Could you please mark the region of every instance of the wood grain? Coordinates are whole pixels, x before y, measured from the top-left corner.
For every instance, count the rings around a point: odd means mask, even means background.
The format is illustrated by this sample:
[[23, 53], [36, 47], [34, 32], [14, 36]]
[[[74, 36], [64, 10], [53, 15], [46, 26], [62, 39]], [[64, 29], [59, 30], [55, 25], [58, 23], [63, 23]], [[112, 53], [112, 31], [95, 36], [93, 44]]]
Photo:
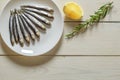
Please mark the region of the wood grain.
[[[119, 6], [120, 2], [119, 0], [113, 0], [114, 2], [114, 7], [109, 15], [103, 20], [98, 24], [90, 28], [84, 33], [79, 35], [73, 39], [69, 40], [68, 40], [64, 38], [65, 34], [71, 31], [73, 27], [74, 26], [81, 22], [77, 21], [73, 21], [65, 18], [64, 31], [63, 37], [62, 38], [56, 47], [51, 51], [44, 55], [36, 57], [26, 57], [20, 56], [16, 54], [6, 47], [0, 36], [0, 65], [1, 63], [0, 70], [0, 80], [120, 80], [120, 36], [119, 38], [120, 30], [120, 9], [119, 11], [120, 5]], [[84, 21], [92, 14], [104, 3], [111, 1], [112, 0], [73, 0], [82, 6], [85, 12], [82, 21]], [[63, 6], [65, 3], [70, 1], [72, 0], [53, 0], [57, 5], [60, 9], [63, 15], [64, 16], [63, 12], [62, 12]], [[0, 0], [0, 14], [7, 3], [10, 0]]]
[[[71, 23], [65, 23], [64, 28], [64, 33], [62, 38], [58, 44], [55, 48], [55, 49], [52, 50], [52, 53], [51, 51], [44, 55], [120, 55], [120, 36], [119, 38], [120, 30], [120, 23], [103, 23], [97, 24], [89, 28], [88, 29], [85, 33], [80, 33], [77, 37], [73, 37], [75, 38], [69, 40], [65, 39], [65, 34], [69, 33], [72, 29], [74, 25], [75, 26], [80, 23], [75, 22], [77, 23], [69, 22]], [[17, 55], [15, 54], [11, 54], [15, 52], [11, 52], [7, 47], [1, 39], [1, 41], [0, 55]]]
[[[111, 1], [112, 0], [91, 0], [93, 1], [87, 0], [73, 0], [71, 1], [77, 2], [80, 6], [81, 4], [82, 9], [83, 7], [84, 12], [84, 16], [82, 20], [83, 21], [84, 21], [97, 10], [98, 10], [99, 7], [104, 4]], [[119, 17], [120, 11], [119, 9], [120, 5], [119, 6], [120, 2], [119, 0], [114, 0], [113, 2], [115, 3], [113, 4], [114, 6], [110, 13], [108, 14], [104, 20], [100, 20], [103, 21], [115, 21], [120, 23], [120, 15]], [[71, 0], [61, 0], [63, 1], [59, 0], [53, 0], [59, 8], [61, 12], [63, 15], [64, 17], [63, 8], [63, 7], [66, 2], [70, 2]], [[0, 13], [1, 13], [4, 7], [10, 0], [1, 0], [0, 3]], [[65, 21], [74, 21], [67, 18], [65, 18]]]
[[38, 57], [34, 58], [16, 57], [11, 57], [7, 56], [5, 57], [0, 57], [0, 65], [1, 63], [0, 72], [0, 79], [3, 80], [42, 80], [40, 79], [45, 80], [119, 80], [120, 78], [119, 73], [120, 75], [120, 57]]
[[[120, 34], [120, 28], [119, 30], [120, 22], [119, 24], [120, 19], [119, 15], [120, 13], [119, 6], [119, 0], [114, 0], [114, 7], [109, 15], [105, 18], [101, 24], [93, 26], [91, 29], [87, 30], [87, 32], [83, 34], [80, 34], [78, 37], [71, 40], [68, 40], [64, 39], [64, 35], [69, 32], [72, 28], [74, 26], [78, 24], [79, 23], [73, 23], [75, 22], [68, 19], [65, 19], [65, 23], [64, 28], [65, 26], [63, 37], [58, 45], [60, 46], [57, 48], [59, 49], [55, 50], [54, 54], [59, 55], [120, 55], [120, 47], [119, 43], [120, 37], [119, 39], [118, 34]], [[89, 15], [93, 13], [96, 9], [104, 3], [108, 2], [111, 0], [107, 0], [101, 1], [103, 0], [95, 0], [89, 1], [91, 0], [73, 0], [82, 6], [84, 10], [85, 14], [83, 18], [83, 21], [87, 19]], [[8, 50], [5, 46], [4, 48], [4, 44], [1, 39], [0, 42], [0, 55], [11, 55], [9, 49]], [[70, 1], [72, 0], [54, 0], [54, 1], [60, 9], [62, 13], [63, 12], [62, 10], [65, 3]], [[1, 0], [0, 2], [1, 8], [0, 6], [0, 11], [1, 13], [4, 7], [9, 1], [10, 0]], [[107, 21], [109, 22], [104, 22]], [[12, 51], [11, 53], [13, 53]]]
[[[63, 12], [63, 7], [67, 1], [68, 2], [73, 1], [79, 4], [79, 6], [80, 4], [84, 11], [84, 16], [82, 20], [83, 21], [84, 21], [89, 18], [89, 16], [93, 14], [94, 12], [98, 10], [99, 7], [106, 3], [112, 1], [110, 0], [61, 0], [63, 1], [59, 0], [53, 0], [57, 5], [60, 9], [63, 15], [64, 15]], [[119, 6], [120, 2], [119, 0], [113, 0], [114, 4], [113, 3], [114, 6], [110, 13], [107, 15], [105, 19], [101, 20], [102, 21], [119, 21], [120, 23], [120, 15], [119, 17], [120, 11], [119, 9], [120, 5]], [[67, 18], [65, 18], [65, 21], [74, 21]]]

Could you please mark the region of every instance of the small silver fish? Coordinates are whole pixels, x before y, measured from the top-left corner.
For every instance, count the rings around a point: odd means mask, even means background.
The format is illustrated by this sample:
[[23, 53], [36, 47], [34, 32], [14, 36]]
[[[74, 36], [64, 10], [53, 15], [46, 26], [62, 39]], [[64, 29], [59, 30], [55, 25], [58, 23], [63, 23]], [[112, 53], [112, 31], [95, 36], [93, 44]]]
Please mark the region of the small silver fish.
[[24, 10], [32, 12], [37, 14], [41, 16], [42, 14], [42, 16], [46, 16], [46, 17], [54, 19], [54, 16], [51, 14], [45, 11], [38, 10], [27, 8], [21, 8]]
[[20, 7], [23, 8], [31, 8], [39, 10], [42, 10], [50, 12], [54, 12], [54, 11], [51, 7], [47, 6], [36, 6], [28, 5], [24, 5]]
[[51, 25], [50, 21], [45, 18], [41, 16], [39, 16], [39, 17], [35, 15], [28, 11], [23, 10], [25, 11], [24, 12], [32, 16], [37, 19], [37, 20], [42, 22], [48, 25]]
[[46, 31], [46, 27], [38, 20], [33, 16], [29, 14], [28, 14], [25, 12], [22, 13], [25, 15], [28, 19], [29, 17], [29, 19], [35, 26], [43, 31]]
[[17, 26], [15, 18], [15, 11], [13, 14], [13, 22], [12, 20], [13, 24], [13, 30], [14, 38], [17, 45], [18, 41], [18, 37], [17, 34], [18, 36], [17, 29], [16, 24]]
[[33, 41], [34, 39], [35, 41], [35, 37], [34, 33], [30, 28], [24, 19], [22, 15], [21, 17], [21, 12], [19, 15], [25, 28], [26, 30], [26, 32], [27, 30], [30, 35]]
[[18, 16], [18, 19], [20, 26], [23, 36], [27, 43], [30, 43], [30, 39], [29, 35], [24, 26], [21, 20], [20, 16]]
[[20, 43], [20, 44], [23, 48], [24, 44], [24, 40], [21, 29], [20, 30], [20, 25], [18, 19], [18, 13], [16, 9], [15, 10], [15, 17], [17, 30], [18, 32], [17, 31], [18, 35], [18, 39]]
[[9, 22], [9, 27], [10, 39], [12, 46], [14, 46], [15, 41], [14, 40], [13, 27], [13, 19], [12, 21], [13, 17], [13, 11], [10, 11], [10, 15]]
[[32, 31], [33, 29], [33, 31], [37, 37], [40, 37], [40, 33], [38, 29], [36, 27], [32, 22], [30, 18], [29, 17], [24, 15], [22, 11], [21, 13], [22, 18], [23, 17], [25, 21], [31, 29]]

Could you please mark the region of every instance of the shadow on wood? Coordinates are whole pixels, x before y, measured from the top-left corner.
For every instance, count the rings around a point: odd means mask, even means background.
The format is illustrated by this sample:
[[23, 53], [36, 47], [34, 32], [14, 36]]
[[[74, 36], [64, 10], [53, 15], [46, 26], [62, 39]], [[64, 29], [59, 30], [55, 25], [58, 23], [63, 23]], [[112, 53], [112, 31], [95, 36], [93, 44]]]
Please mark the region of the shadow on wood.
[[32, 57], [28, 57], [19, 55], [13, 51], [8, 47], [7, 46], [1, 38], [1, 35], [0, 38], [1, 46], [3, 50], [6, 54], [2, 56], [7, 56], [10, 60], [17, 64], [23, 66], [24, 66], [28, 67], [26, 66], [30, 67], [44, 64], [50, 61], [59, 50], [60, 46], [61, 46], [62, 38], [60, 40], [56, 46], [50, 51], [44, 54], [44, 55]]

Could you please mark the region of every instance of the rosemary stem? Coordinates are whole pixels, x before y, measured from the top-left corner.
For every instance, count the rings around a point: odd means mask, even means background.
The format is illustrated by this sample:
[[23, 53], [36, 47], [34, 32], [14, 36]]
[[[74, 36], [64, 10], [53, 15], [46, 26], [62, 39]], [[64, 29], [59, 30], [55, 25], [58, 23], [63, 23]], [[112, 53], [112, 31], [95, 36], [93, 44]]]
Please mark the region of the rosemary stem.
[[101, 19], [106, 18], [104, 17], [108, 14], [106, 13], [109, 13], [112, 7], [113, 2], [108, 2], [110, 3], [105, 4], [99, 8], [97, 12], [95, 12], [93, 16], [92, 14], [89, 19], [88, 19], [83, 23], [80, 24], [75, 27], [74, 28], [70, 33], [66, 35], [66, 38], [71, 38], [78, 34], [78, 33], [87, 29], [87, 27], [88, 27], [93, 24], [100, 21]]

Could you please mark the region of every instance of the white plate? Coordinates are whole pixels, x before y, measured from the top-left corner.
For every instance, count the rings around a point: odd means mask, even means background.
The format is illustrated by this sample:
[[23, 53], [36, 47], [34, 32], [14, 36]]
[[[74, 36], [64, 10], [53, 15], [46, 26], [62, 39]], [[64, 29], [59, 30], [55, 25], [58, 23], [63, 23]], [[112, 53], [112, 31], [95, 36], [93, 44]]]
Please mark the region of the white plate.
[[[52, 0], [11, 0], [6, 6], [3, 11], [0, 18], [0, 29], [2, 38], [6, 45], [12, 50], [17, 53], [21, 55], [28, 56], [36, 56], [41, 55], [48, 52], [49, 51], [53, 48], [55, 47], [55, 46], [59, 41], [62, 35], [63, 31], [63, 18], [61, 14], [59, 9], [58, 8]], [[53, 8], [55, 12], [54, 11], [54, 16], [55, 18], [53, 22], [52, 21], [52, 25], [50, 29], [49, 27], [47, 30], [47, 33], [43, 34], [45, 33], [41, 33], [40, 41], [35, 41], [35, 44], [30, 44], [29, 48], [27, 45], [24, 45], [24, 47], [20, 47], [20, 45], [19, 44], [14, 46], [11, 45], [9, 35], [9, 28], [8, 23], [9, 25], [10, 10], [13, 9], [17, 8], [18, 10], [20, 7], [20, 5], [28, 5], [26, 4], [33, 5], [40, 5], [49, 6]]]

